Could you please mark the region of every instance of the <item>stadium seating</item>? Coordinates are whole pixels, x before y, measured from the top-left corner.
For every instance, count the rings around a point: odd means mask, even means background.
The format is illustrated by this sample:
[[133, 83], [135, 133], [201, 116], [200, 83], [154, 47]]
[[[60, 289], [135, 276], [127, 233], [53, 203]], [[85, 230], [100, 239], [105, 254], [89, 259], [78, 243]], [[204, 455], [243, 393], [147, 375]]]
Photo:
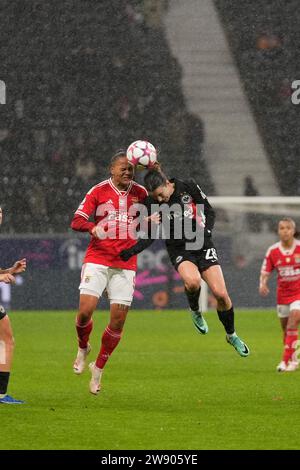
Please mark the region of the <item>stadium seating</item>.
[[7, 105], [0, 109], [1, 203], [7, 216], [3, 232], [66, 232], [73, 212], [88, 189], [107, 176], [107, 165], [113, 152], [139, 138], [148, 139], [157, 146], [166, 170], [171, 173], [173, 168], [184, 177], [205, 170], [206, 179], [205, 190], [213, 193], [213, 188], [202, 153], [203, 125], [199, 119], [188, 114], [181, 88], [181, 69], [170, 53], [160, 18], [168, 3], [137, 0], [102, 2], [87, 0], [83, 2], [49, 0], [29, 2], [3, 0], [2, 5], [4, 27], [1, 34], [5, 58], [3, 79], [7, 83], [8, 95]]
[[299, 44], [299, 23], [300, 17], [299, 4], [297, 0], [286, 2], [282, 0], [262, 0], [254, 2], [244, 2], [241, 9], [239, 0], [214, 0], [224, 24], [250, 102], [271, 163], [275, 171], [282, 194], [287, 195], [300, 195], [300, 170], [299, 159], [300, 135], [297, 129], [297, 125], [299, 114], [299, 106], [292, 104], [291, 99], [292, 90], [291, 85], [294, 80], [300, 79], [300, 67], [298, 58]]

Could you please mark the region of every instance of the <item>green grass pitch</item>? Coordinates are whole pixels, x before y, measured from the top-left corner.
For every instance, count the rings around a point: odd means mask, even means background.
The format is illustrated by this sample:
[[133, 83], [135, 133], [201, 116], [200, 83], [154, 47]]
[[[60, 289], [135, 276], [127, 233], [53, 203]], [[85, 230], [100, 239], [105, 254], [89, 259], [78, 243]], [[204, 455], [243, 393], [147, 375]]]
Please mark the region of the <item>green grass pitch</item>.
[[[241, 358], [232, 347], [225, 342], [223, 329], [214, 311], [206, 314], [210, 330], [207, 336], [200, 336], [193, 327], [189, 313], [182, 311], [131, 311], [128, 317], [122, 341], [108, 362], [102, 379], [103, 389], [98, 397], [93, 396], [88, 392], [89, 372], [85, 371], [81, 376], [75, 376], [71, 369], [76, 350], [73, 312], [16, 312], [10, 315], [16, 340], [15, 360], [9, 390], [10, 394], [27, 402], [22, 406], [0, 405], [1, 436], [0, 449], [56, 449], [143, 450], [262, 449], [299, 449], [300, 424], [298, 418], [300, 399], [300, 372], [278, 374], [275, 368], [280, 359], [282, 347], [280, 327], [274, 311], [236, 311], [236, 331], [249, 345], [252, 354], [247, 358]], [[95, 358], [102, 333], [108, 318], [107, 312], [95, 312], [95, 323], [91, 341], [93, 349], [90, 356], [91, 360]]]

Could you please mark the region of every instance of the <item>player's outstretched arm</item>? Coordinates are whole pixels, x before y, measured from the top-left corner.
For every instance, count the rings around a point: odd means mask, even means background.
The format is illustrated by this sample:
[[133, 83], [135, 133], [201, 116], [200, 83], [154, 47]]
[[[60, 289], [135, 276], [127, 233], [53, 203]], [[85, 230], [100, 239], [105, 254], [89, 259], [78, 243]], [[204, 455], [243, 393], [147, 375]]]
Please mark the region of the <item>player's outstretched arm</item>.
[[84, 232], [88, 232], [92, 234], [92, 231], [95, 226], [95, 224], [94, 222], [90, 222], [80, 215], [76, 214], [75, 214], [72, 220], [71, 225], [72, 230], [77, 231]]
[[0, 274], [0, 282], [3, 282], [8, 284], [15, 283], [15, 279], [13, 275], [9, 273], [3, 273], [5, 274]]
[[[154, 242], [157, 237], [153, 238], [144, 238], [141, 236], [135, 245], [130, 248], [121, 251], [120, 256], [123, 261], [127, 261], [133, 256], [138, 254], [150, 246]], [[154, 224], [156, 226], [160, 225], [161, 221], [160, 215], [157, 211], [152, 214], [144, 218], [144, 222], [148, 225], [148, 234], [153, 233], [151, 229], [151, 224]], [[156, 236], [158, 233], [156, 229]]]
[[26, 269], [26, 260], [24, 257], [24, 259], [16, 261], [12, 267], [8, 269], [8, 272], [11, 274], [18, 274], [24, 272]]
[[[0, 269], [0, 275], [5, 274], [17, 274], [22, 273], [25, 271], [26, 267], [26, 258], [24, 258], [20, 260], [15, 262], [13, 266], [10, 268], [4, 269]], [[6, 282], [5, 280], [4, 282]], [[14, 282], [13, 280], [12, 282]]]
[[123, 261], [127, 261], [133, 256], [138, 254], [150, 246], [155, 240], [156, 239], [143, 239], [141, 238], [137, 243], [130, 248], [128, 249], [123, 250], [120, 252], [120, 256]]
[[267, 296], [268, 295], [270, 291], [267, 284], [270, 276], [268, 273], [261, 273], [260, 278], [259, 291], [260, 295], [265, 296]]
[[204, 206], [205, 215], [206, 219], [206, 228], [209, 232], [210, 235], [214, 226], [215, 220], [215, 212], [208, 200], [206, 195], [203, 192], [200, 187], [195, 181], [192, 177], [188, 182], [188, 188], [190, 191], [193, 198], [197, 205], [198, 204], [203, 204]]

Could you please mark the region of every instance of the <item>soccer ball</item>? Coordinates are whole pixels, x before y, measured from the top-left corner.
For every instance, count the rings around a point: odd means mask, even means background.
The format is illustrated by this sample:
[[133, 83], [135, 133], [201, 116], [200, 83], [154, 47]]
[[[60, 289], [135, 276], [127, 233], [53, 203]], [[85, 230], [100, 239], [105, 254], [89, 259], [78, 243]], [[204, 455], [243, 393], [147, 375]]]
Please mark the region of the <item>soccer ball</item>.
[[141, 140], [137, 140], [129, 145], [126, 155], [127, 155], [128, 162], [134, 166], [138, 166], [146, 168], [153, 168], [157, 160], [157, 152], [154, 146], [150, 142]]

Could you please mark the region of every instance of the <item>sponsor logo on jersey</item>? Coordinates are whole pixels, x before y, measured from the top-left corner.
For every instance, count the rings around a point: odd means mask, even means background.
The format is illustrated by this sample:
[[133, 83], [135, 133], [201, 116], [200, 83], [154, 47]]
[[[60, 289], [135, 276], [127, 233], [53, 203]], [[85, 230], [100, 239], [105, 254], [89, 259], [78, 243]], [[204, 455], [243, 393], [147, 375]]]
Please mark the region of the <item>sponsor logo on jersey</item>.
[[296, 268], [295, 270], [292, 266], [285, 266], [287, 267], [283, 267], [279, 268], [279, 272], [282, 277], [288, 277], [299, 276], [300, 274], [300, 268]]
[[179, 218], [182, 219], [185, 217], [187, 217], [191, 219], [193, 218], [193, 209], [194, 208], [190, 207], [189, 208], [185, 210], [182, 213], [182, 209], [181, 211], [174, 211], [169, 214], [167, 214], [167, 218], [170, 220], [174, 220]]
[[193, 217], [193, 209], [191, 206], [190, 208], [184, 211], [184, 217], [194, 218]]

